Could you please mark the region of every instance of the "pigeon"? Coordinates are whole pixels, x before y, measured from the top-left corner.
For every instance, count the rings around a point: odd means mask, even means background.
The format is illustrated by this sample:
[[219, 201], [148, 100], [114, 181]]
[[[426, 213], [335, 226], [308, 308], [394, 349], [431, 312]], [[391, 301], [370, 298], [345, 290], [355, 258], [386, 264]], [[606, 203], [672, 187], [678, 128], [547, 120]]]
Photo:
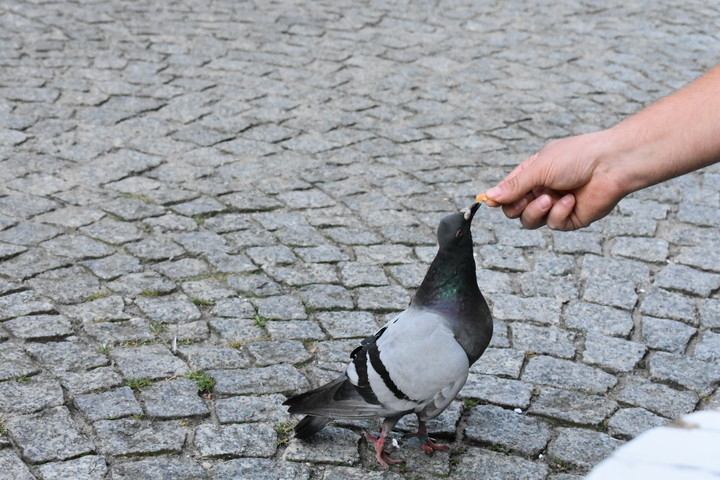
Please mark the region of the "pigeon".
[[367, 432], [366, 437], [374, 446], [378, 463], [385, 469], [403, 461], [390, 458], [383, 448], [388, 434], [403, 416], [414, 413], [418, 420], [418, 432], [406, 436], [417, 438], [423, 450], [429, 454], [450, 447], [438, 445], [427, 433], [426, 421], [436, 417], [445, 410], [465, 383], [470, 366], [483, 354], [491, 339], [493, 326], [490, 310], [478, 287], [471, 232], [471, 222], [480, 204], [475, 202], [471, 207], [443, 217], [437, 231], [438, 251], [408, 308], [398, 315], [372, 335], [364, 339], [352, 353], [349, 365], [341, 375], [326, 385], [290, 398], [284, 402], [291, 414], [307, 414], [294, 428], [296, 438], [303, 439], [311, 437], [335, 418], [356, 419], [384, 418], [378, 438]]

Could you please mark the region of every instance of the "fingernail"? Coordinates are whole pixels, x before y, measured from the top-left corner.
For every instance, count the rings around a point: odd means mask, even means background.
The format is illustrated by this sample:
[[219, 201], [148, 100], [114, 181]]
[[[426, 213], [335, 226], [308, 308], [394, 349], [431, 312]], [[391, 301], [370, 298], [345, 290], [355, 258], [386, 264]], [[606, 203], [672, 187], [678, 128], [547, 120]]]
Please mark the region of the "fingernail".
[[539, 207], [544, 210], [549, 208], [551, 205], [551, 199], [549, 195], [542, 195], [537, 199], [538, 205]]
[[486, 192], [486, 195], [492, 199], [496, 199], [501, 196], [503, 192], [499, 186], [497, 186], [490, 189]]

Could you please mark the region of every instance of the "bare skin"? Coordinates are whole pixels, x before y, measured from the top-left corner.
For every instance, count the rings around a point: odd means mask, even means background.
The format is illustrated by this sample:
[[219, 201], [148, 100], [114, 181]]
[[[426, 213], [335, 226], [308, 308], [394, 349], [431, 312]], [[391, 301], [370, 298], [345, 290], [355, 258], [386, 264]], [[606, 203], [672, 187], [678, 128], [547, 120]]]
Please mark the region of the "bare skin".
[[635, 191], [670, 179], [720, 161], [720, 66], [712, 69], [691, 84], [628, 118], [614, 127], [597, 132], [553, 141], [519, 165], [500, 183], [485, 193], [488, 206], [502, 206], [504, 213], [511, 218], [519, 218], [524, 227], [532, 229], [545, 225], [554, 230], [574, 230], [587, 226], [608, 214], [623, 197]]

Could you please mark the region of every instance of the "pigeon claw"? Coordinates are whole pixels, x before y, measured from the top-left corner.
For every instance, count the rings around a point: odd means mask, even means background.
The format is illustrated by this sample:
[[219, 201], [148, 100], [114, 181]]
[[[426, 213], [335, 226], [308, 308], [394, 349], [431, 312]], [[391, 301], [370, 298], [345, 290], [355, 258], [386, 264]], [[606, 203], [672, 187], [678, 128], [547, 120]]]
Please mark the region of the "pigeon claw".
[[427, 436], [427, 435], [420, 432], [416, 432], [418, 433], [407, 434], [402, 437], [405, 438], [415, 438], [419, 444], [422, 449], [430, 456], [434, 451], [441, 451], [448, 450], [450, 446], [440, 445], [436, 444], [434, 439]]
[[392, 465], [404, 463], [404, 460], [398, 460], [390, 458], [388, 454], [384, 451], [384, 447], [386, 436], [383, 432], [377, 439], [367, 431], [365, 435], [369, 441], [373, 443], [376, 453], [376, 459], [382, 468], [386, 470], [389, 469], [389, 464], [394, 464]]
[[443, 445], [439, 445], [434, 442], [434, 439], [428, 438], [425, 442], [421, 444], [421, 448], [430, 456], [435, 451], [441, 451], [448, 450], [450, 446]]

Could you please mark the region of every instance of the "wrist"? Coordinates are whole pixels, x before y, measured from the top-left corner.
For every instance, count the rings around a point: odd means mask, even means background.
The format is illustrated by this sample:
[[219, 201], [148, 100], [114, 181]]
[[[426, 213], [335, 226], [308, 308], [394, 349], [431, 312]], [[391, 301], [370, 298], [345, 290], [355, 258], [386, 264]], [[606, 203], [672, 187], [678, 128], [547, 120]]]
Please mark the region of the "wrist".
[[597, 158], [596, 169], [598, 176], [607, 180], [608, 193], [619, 200], [625, 196], [661, 181], [647, 164], [648, 159], [655, 158], [653, 153], [647, 151], [648, 143], [642, 140], [642, 136], [628, 130], [622, 122], [614, 127], [598, 132], [599, 152]]

